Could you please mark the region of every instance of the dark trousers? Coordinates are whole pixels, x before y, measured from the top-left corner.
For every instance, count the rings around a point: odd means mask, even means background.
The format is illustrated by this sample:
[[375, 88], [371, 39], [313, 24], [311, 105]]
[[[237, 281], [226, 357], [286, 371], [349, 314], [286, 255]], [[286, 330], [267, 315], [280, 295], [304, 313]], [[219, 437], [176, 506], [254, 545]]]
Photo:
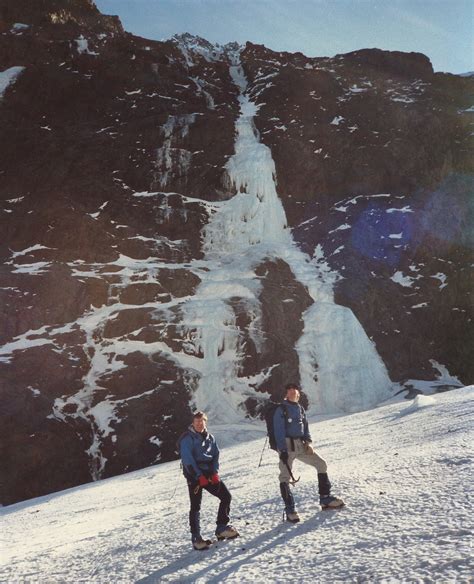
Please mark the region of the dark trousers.
[[200, 535], [200, 513], [203, 489], [219, 499], [220, 501], [216, 523], [218, 525], [227, 525], [229, 522], [231, 495], [224, 483], [221, 481], [216, 484], [209, 484], [204, 487], [200, 487], [198, 482], [188, 482], [188, 486], [190, 501], [190, 510], [189, 517], [190, 529], [193, 536]]

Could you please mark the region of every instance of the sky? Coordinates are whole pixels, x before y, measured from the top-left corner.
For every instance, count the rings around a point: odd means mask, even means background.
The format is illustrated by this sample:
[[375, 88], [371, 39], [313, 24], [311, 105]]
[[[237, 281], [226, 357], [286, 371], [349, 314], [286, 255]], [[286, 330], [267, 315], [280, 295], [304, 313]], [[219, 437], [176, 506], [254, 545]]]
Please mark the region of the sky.
[[243, 43], [250, 41], [277, 51], [301, 52], [310, 57], [329, 57], [363, 48], [422, 52], [430, 58], [435, 71], [462, 73], [474, 71], [474, 0], [94, 0], [102, 13], [118, 15], [126, 31], [149, 39], [165, 40], [184, 31], [202, 37], [213, 43], [223, 44], [233, 41]]

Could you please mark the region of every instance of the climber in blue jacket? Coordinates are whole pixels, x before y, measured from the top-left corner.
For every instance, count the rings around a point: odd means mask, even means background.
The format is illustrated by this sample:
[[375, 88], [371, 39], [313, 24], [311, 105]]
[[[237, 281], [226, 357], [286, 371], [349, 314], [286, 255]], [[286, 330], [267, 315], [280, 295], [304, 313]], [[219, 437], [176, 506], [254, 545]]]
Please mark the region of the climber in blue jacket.
[[217, 526], [215, 532], [217, 539], [231, 539], [239, 535], [237, 531], [229, 522], [231, 495], [218, 473], [219, 469], [219, 450], [214, 436], [207, 431], [207, 416], [203, 411], [198, 411], [193, 414], [193, 422], [181, 436], [178, 442], [181, 456], [184, 475], [187, 481], [190, 500], [190, 508], [189, 519], [192, 541], [194, 549], [201, 550], [207, 549], [212, 542], [202, 538], [200, 527], [200, 511], [203, 489], [220, 499], [220, 503], [216, 522]]
[[297, 523], [300, 519], [295, 507], [295, 501], [290, 488], [290, 482], [294, 480], [292, 472], [293, 462], [297, 459], [316, 468], [318, 479], [320, 502], [322, 509], [333, 509], [345, 505], [342, 500], [330, 494], [331, 486], [327, 472], [327, 463], [314, 450], [311, 444], [312, 441], [305, 412], [299, 403], [300, 391], [298, 385], [291, 383], [285, 387], [285, 400], [276, 408], [273, 419], [273, 425], [277, 449], [279, 453], [279, 470], [280, 490], [285, 506], [286, 517], [289, 522]]

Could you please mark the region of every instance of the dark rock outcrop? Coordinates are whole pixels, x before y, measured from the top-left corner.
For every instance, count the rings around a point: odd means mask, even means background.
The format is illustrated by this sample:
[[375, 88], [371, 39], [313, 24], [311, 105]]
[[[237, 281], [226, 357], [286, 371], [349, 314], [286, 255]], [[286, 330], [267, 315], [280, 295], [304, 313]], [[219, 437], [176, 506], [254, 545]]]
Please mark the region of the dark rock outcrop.
[[271, 148], [277, 169], [278, 189], [297, 240], [309, 254], [320, 244], [331, 266], [344, 274], [335, 289], [337, 303], [350, 307], [376, 345], [393, 380], [404, 382], [410, 378], [429, 379], [436, 375], [432, 360], [443, 364], [465, 384], [474, 378], [471, 352], [473, 337], [470, 304], [471, 277], [467, 274], [473, 258], [472, 219], [473, 160], [472, 153], [472, 80], [447, 74], [434, 74], [429, 60], [423, 55], [367, 49], [329, 59], [312, 59], [279, 53], [248, 43], [241, 57], [252, 84], [251, 90], [260, 106], [257, 122], [262, 141]]

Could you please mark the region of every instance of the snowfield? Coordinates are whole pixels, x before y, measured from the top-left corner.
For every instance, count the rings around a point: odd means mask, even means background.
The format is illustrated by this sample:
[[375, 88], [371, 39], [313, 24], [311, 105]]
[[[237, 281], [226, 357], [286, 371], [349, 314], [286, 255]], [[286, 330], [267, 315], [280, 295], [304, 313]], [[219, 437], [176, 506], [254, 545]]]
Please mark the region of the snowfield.
[[[0, 582], [82, 583], [233, 582], [453, 582], [473, 582], [472, 537], [474, 518], [472, 511], [473, 411], [474, 385], [433, 396], [418, 396], [414, 401], [394, 400], [372, 410], [330, 419], [311, 418], [313, 441], [328, 464], [334, 494], [341, 495], [348, 505], [340, 511], [321, 511], [317, 503], [314, 469], [295, 463], [295, 476], [302, 476], [294, 491], [302, 521], [296, 525], [283, 522], [277, 475], [277, 455], [266, 448], [261, 467], [257, 467], [266, 435], [262, 424], [252, 424], [210, 428], [224, 446], [221, 452], [221, 475], [233, 494], [232, 520], [242, 537], [217, 544], [207, 552], [192, 551], [188, 529], [188, 495], [178, 461], [165, 464], [9, 506], [1, 509], [3, 545]], [[206, 493], [203, 498], [202, 521], [203, 536], [212, 536], [218, 501]]]

